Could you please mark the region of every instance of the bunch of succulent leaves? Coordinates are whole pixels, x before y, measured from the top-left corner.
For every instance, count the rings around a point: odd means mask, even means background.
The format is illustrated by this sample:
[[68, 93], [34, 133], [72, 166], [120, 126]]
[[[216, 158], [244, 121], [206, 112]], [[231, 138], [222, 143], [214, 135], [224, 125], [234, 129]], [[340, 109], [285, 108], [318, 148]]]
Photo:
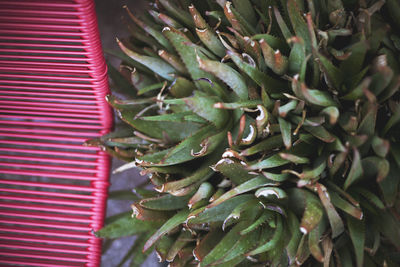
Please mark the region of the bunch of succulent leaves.
[[150, 10], [140, 17], [134, 15], [127, 9], [126, 25], [133, 36], [117, 41], [123, 52], [109, 52], [123, 60], [119, 71], [109, 66], [115, 92], [106, 99], [128, 127], [87, 143], [101, 146], [112, 155], [127, 161], [118, 171], [139, 167], [152, 183], [152, 190], [137, 189], [132, 213], [125, 213], [109, 219], [110, 223], [96, 234], [107, 239], [136, 234], [136, 242], [123, 261], [133, 257], [132, 266], [140, 265], [151, 251], [156, 250], [160, 260], [169, 262], [173, 266], [400, 266], [400, 208], [399, 193], [400, 171], [400, 61], [400, 2], [396, 0], [235, 0], [231, 2], [223, 0], [158, 0], [150, 3]]

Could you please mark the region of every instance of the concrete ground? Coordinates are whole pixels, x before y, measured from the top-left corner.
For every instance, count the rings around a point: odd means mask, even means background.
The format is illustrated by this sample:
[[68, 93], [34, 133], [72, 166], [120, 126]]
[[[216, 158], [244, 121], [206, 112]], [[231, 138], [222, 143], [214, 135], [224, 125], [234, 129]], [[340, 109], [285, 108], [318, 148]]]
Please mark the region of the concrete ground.
[[[103, 48], [119, 50], [114, 37], [124, 37], [128, 35], [122, 22], [121, 17], [127, 15], [122, 7], [126, 3], [132, 12], [137, 13], [143, 12], [145, 0], [133, 0], [129, 1], [123, 0], [95, 0], [97, 14], [99, 27]], [[134, 243], [134, 237], [128, 237], [114, 241], [110, 247], [103, 253], [102, 260], [102, 267], [115, 267]], [[119, 174], [111, 175], [110, 183], [111, 181], [110, 191], [133, 189], [138, 184], [142, 183], [146, 178], [140, 176], [137, 170], [131, 170]], [[131, 201], [127, 200], [108, 200], [107, 207], [107, 216], [109, 216], [130, 210]], [[155, 267], [160, 266], [154, 252], [142, 266], [145, 267]], [[114, 159], [112, 166], [113, 171], [124, 162]], [[113, 65], [117, 67], [119, 63], [118, 59], [109, 58], [107, 55], [106, 59], [110, 61]], [[124, 267], [129, 266], [129, 262], [127, 262]]]

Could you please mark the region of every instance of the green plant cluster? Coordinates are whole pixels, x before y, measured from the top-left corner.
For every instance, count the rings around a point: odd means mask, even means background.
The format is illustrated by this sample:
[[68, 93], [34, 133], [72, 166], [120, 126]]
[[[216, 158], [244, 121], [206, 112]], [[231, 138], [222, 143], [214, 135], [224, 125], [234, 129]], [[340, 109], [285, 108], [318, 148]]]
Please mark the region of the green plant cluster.
[[148, 175], [154, 190], [136, 188], [132, 214], [122, 214], [110, 219], [110, 223], [96, 234], [101, 237], [112, 238], [137, 234], [137, 241], [123, 261], [133, 257], [132, 266], [139, 265], [148, 253], [155, 249], [160, 259], [176, 266], [400, 266], [400, 210], [399, 193], [400, 171], [400, 93], [400, 1], [393, 0], [235, 0], [231, 2], [223, 0], [158, 0], [150, 3], [150, 11], [138, 18], [127, 10], [127, 26], [133, 36], [117, 41], [123, 52], [111, 52], [123, 60], [120, 73], [109, 65], [115, 88], [124, 93], [126, 97], [108, 96], [107, 100], [128, 127], [87, 143], [101, 146], [109, 153], [128, 162], [117, 171], [138, 167], [143, 175]]

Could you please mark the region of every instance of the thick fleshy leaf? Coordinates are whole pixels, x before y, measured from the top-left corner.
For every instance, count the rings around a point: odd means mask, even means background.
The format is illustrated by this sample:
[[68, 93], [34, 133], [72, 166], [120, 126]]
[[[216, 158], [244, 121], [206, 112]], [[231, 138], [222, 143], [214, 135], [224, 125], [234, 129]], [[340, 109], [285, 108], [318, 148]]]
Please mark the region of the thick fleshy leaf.
[[248, 148], [242, 151], [241, 154], [243, 156], [248, 156], [253, 155], [260, 152], [267, 152], [274, 149], [281, 147], [283, 144], [283, 139], [281, 135], [274, 135], [263, 140], [259, 143]]
[[230, 109], [235, 110], [243, 108], [254, 108], [263, 103], [259, 100], [242, 100], [244, 101], [239, 101], [230, 103], [226, 103], [220, 102], [214, 104], [214, 108], [226, 109]]
[[250, 256], [262, 253], [270, 250], [274, 248], [282, 237], [283, 237], [283, 231], [284, 229], [282, 220], [281, 216], [276, 216], [276, 228], [272, 237], [272, 238], [265, 243], [263, 244], [259, 244], [257, 248], [246, 254]]
[[278, 187], [261, 187], [263, 188], [259, 188], [255, 193], [255, 196], [259, 198], [260, 197], [271, 198], [272, 195], [278, 199], [282, 199], [287, 197], [287, 196], [286, 192], [282, 189]]
[[[136, 69], [142, 73], [150, 75], [153, 75], [153, 72], [149, 69], [143, 65], [134, 60], [123, 52], [119, 50], [117, 52], [116, 50], [104, 49], [104, 52], [107, 54], [117, 58], [121, 60], [127, 64], [135, 69]], [[107, 66], [109, 66], [113, 68], [117, 73], [118, 71], [108, 62], [107, 61]], [[110, 78], [114, 79], [113, 78], [113, 77], [109, 72]]]
[[371, 156], [372, 157], [367, 157], [361, 160], [362, 165], [363, 173], [365, 177], [374, 177], [378, 183], [385, 179], [387, 176], [390, 170], [390, 165], [388, 160], [379, 157]]
[[270, 34], [265, 34], [257, 34], [251, 37], [252, 40], [265, 40], [272, 48], [276, 50], [278, 49], [282, 51], [283, 53], [287, 53], [290, 51], [288, 45], [285, 41]]
[[317, 227], [312, 230], [309, 234], [308, 239], [308, 244], [310, 252], [315, 259], [320, 262], [323, 262], [324, 258], [324, 256], [321, 250], [319, 243], [324, 230], [325, 230], [325, 224], [322, 219]]
[[312, 134], [314, 136], [323, 141], [327, 143], [331, 143], [335, 141], [336, 139], [336, 137], [329, 132], [322, 126], [303, 126], [305, 130]]
[[342, 99], [347, 100], [356, 100], [363, 97], [364, 95], [364, 93], [368, 88], [371, 82], [371, 78], [370, 77], [366, 77], [366, 78], [349, 92], [349, 93], [342, 97]]
[[310, 168], [304, 167], [302, 172], [300, 173], [297, 172], [292, 170], [284, 170], [281, 172], [286, 173], [290, 173], [295, 175], [299, 178], [303, 180], [304, 181], [299, 181], [299, 184], [303, 182], [308, 183], [310, 179], [317, 179], [325, 169], [326, 167], [326, 162], [325, 157], [321, 156], [314, 160], [314, 164], [313, 164], [312, 168]]
[[[391, 116], [389, 120], [384, 127], [382, 131], [382, 135], [386, 135], [389, 130], [395, 125], [399, 124], [400, 120], [400, 105], [397, 105], [395, 109], [393, 114]], [[376, 113], [375, 114], [376, 116]]]
[[363, 170], [361, 162], [360, 154], [358, 150], [356, 149], [354, 149], [353, 154], [353, 161], [348, 175], [345, 181], [344, 185], [344, 189], [347, 190], [347, 188], [361, 177], [363, 173]]
[[304, 99], [309, 103], [319, 106], [327, 107], [332, 106], [337, 106], [337, 104], [332, 98], [328, 92], [312, 89], [308, 89], [302, 84], [301, 88], [301, 92]]
[[270, 180], [263, 176], [258, 176], [256, 177], [251, 179], [239, 185], [227, 192], [209, 205], [208, 204], [207, 208], [211, 208], [216, 206], [233, 197], [250, 191], [266, 185], [272, 185], [276, 184], [270, 181]]
[[145, 86], [140, 89], [139, 88], [138, 95], [142, 95], [146, 93], [161, 89], [165, 84], [166, 83], [155, 83], [157, 84], [153, 84], [146, 86]]
[[170, 93], [175, 97], [177, 98], [181, 98], [190, 96], [195, 88], [195, 85], [190, 81], [185, 78], [181, 77], [179, 77], [175, 79], [169, 88], [168, 88]]
[[292, 24], [292, 26], [296, 34], [296, 36], [301, 37], [307, 45], [306, 47], [307, 53], [311, 53], [311, 46], [308, 44], [311, 44], [310, 39], [310, 37], [307, 25], [300, 11], [300, 9], [298, 5], [298, 1], [292, 0], [288, 0], [287, 3], [287, 9], [290, 20]]
[[[188, 112], [171, 113], [160, 115], [151, 116], [147, 116], [141, 117], [142, 120], [149, 121], [155, 121], [162, 122], [160, 121], [171, 122], [177, 122], [190, 121], [187, 119], [191, 119], [193, 122], [197, 122], [201, 121], [206, 124], [206, 121], [189, 110]], [[195, 119], [195, 116], [199, 118]]]
[[262, 214], [250, 225], [244, 229], [240, 232], [241, 235], [245, 235], [259, 228], [263, 224], [274, 219], [275, 213], [271, 211], [267, 210], [264, 210]]
[[219, 205], [214, 207], [205, 209], [196, 215], [190, 216], [188, 218], [187, 224], [197, 224], [217, 222], [223, 222], [229, 214], [233, 211], [235, 207], [243, 202], [248, 201], [255, 198], [253, 194], [243, 194], [229, 199], [223, 202]]
[[336, 107], [330, 106], [323, 109], [320, 114], [323, 114], [328, 116], [329, 118], [329, 123], [332, 125], [336, 124], [337, 121], [339, 117], [340, 113], [338, 108]]
[[193, 255], [200, 261], [203, 261], [204, 257], [214, 248], [226, 233], [219, 229], [221, 228], [217, 228], [212, 230], [205, 236], [204, 236], [193, 251]]
[[211, 184], [207, 182], [205, 182], [201, 184], [196, 193], [192, 196], [187, 204], [189, 208], [194, 209], [196, 208], [196, 204], [200, 203], [203, 200], [207, 200], [213, 195], [214, 191], [214, 190]]
[[193, 112], [205, 119], [213, 123], [216, 127], [220, 129], [226, 125], [228, 121], [229, 114], [226, 110], [222, 109], [218, 109], [214, 108], [214, 104], [218, 102], [219, 99], [215, 97], [203, 96], [200, 94], [196, 94], [192, 97], [185, 99], [185, 102]]
[[[389, 67], [387, 66], [385, 60], [381, 60], [385, 62], [384, 64], [380, 63], [378, 68], [378, 72], [373, 75], [372, 76], [371, 84], [370, 85], [369, 90], [376, 95], [377, 95], [381, 94], [390, 83], [391, 82], [394, 75], [393, 70]], [[384, 55], [379, 57], [384, 57], [385, 59]]]
[[288, 179], [291, 176], [287, 173], [277, 174], [269, 172], [262, 172], [263, 175], [269, 179], [276, 182], [282, 182]]
[[249, 180], [255, 176], [254, 174], [249, 174], [247, 168], [239, 162], [233, 159], [228, 158], [224, 158], [217, 162], [213, 167], [214, 170], [220, 172], [226, 177], [230, 179], [234, 184], [238, 185], [244, 183], [244, 182]]
[[239, 240], [241, 236], [239, 234], [241, 230], [245, 227], [247, 223], [245, 222], [240, 222], [232, 228], [229, 232], [225, 234], [221, 241], [206, 255], [200, 264], [200, 266], [206, 266], [218, 260], [224, 256], [232, 247], [232, 245], [236, 244]]
[[130, 96], [134, 96], [136, 95], [136, 91], [132, 84], [113, 66], [111, 64], [107, 63], [108, 74], [111, 79], [112, 79], [113, 83], [113, 90], [115, 90], [115, 92], [120, 92], [126, 95]]
[[278, 120], [282, 136], [283, 144], [285, 145], [286, 149], [290, 149], [291, 145], [292, 147], [291, 134], [292, 136], [291, 129], [291, 123], [287, 121], [280, 117], [279, 116]]
[[374, 136], [372, 142], [372, 147], [375, 153], [379, 156], [385, 158], [388, 152], [389, 152], [390, 144], [388, 140], [383, 139], [376, 136]]
[[190, 232], [191, 231], [181, 231], [180, 235], [178, 237], [175, 241], [171, 246], [166, 257], [166, 260], [169, 262], [173, 261], [174, 259], [182, 248], [184, 248], [188, 243], [193, 241], [195, 240], [192, 236]]
[[182, 62], [177, 55], [170, 53], [164, 50], [159, 50], [158, 52], [158, 56], [159, 56], [163, 59], [178, 71], [179, 73], [184, 74], [188, 74], [186, 69]]
[[343, 222], [338, 213], [332, 204], [330, 198], [330, 196], [325, 186], [321, 184], [317, 183], [316, 185], [318, 194], [322, 204], [324, 207], [330, 223], [332, 231], [332, 238], [335, 238], [341, 234], [344, 230], [344, 226]]
[[188, 137], [199, 130], [202, 124], [188, 122], [180, 123], [182, 122], [154, 121], [147, 121], [143, 119], [134, 119], [135, 115], [135, 112], [128, 110], [121, 110], [118, 112], [121, 119], [130, 125], [138, 131], [144, 134], [157, 139], [164, 139], [165, 134], [173, 142], [178, 142]]
[[353, 205], [342, 198], [335, 192], [333, 191], [329, 191], [330, 198], [333, 205], [338, 208], [357, 219], [361, 220], [363, 217], [363, 213], [360, 208]]
[[356, 43], [349, 48], [349, 50], [351, 53], [349, 57], [340, 64], [340, 68], [342, 72], [346, 74], [346, 80], [349, 80], [353, 78], [353, 76], [360, 72], [362, 69], [368, 46], [367, 42], [363, 41], [361, 41]]
[[352, 217], [348, 216], [347, 217], [347, 225], [349, 230], [349, 234], [352, 241], [355, 253], [357, 265], [357, 267], [363, 267], [364, 257], [365, 235], [365, 222], [363, 221], [357, 220]]
[[137, 157], [137, 161], [140, 165], [145, 166], [167, 166], [181, 163], [195, 158], [195, 156], [190, 153], [194, 150], [196, 151], [200, 149], [200, 146], [203, 140], [209, 137], [215, 132], [214, 127], [208, 126], [200, 130], [191, 136], [185, 139], [175, 147], [164, 150], [150, 154], [147, 154], [143, 156]]
[[185, 178], [175, 181], [168, 182], [157, 188], [158, 191], [163, 192], [175, 192], [180, 190], [195, 183], [201, 182], [209, 178], [213, 173], [212, 169], [207, 165], [203, 166], [202, 166], [198, 169], [192, 172], [191, 175]]
[[285, 40], [289, 40], [292, 36], [293, 35], [286, 24], [285, 20], [283, 19], [281, 14], [280, 13], [279, 9], [275, 6], [273, 6], [274, 14], [277, 21], [278, 25]]
[[291, 162], [289, 160], [283, 159], [278, 155], [280, 154], [276, 154], [271, 156], [266, 159], [259, 162], [254, 163], [249, 165], [249, 169], [254, 170], [265, 169], [277, 167], [284, 165]]
[[159, 1], [166, 10], [177, 19], [182, 22], [187, 26], [192, 27], [194, 26], [194, 23], [190, 15], [187, 11], [183, 10], [172, 1], [166, 0], [161, 0]]
[[242, 256], [250, 251], [254, 246], [254, 241], [258, 238], [261, 233], [261, 229], [256, 229], [256, 230], [251, 232], [251, 233], [244, 235], [240, 232], [241, 236], [242, 235], [238, 241], [232, 247], [223, 257], [223, 258], [217, 261], [218, 265], [219, 264], [225, 263], [234, 259], [238, 257], [239, 255]]
[[282, 158], [290, 161], [296, 164], [304, 164], [309, 163], [309, 159], [305, 157], [298, 156], [294, 154], [280, 152], [279, 154], [281, 157]]
[[322, 70], [332, 87], [340, 91], [343, 80], [344, 75], [342, 71], [332, 64], [333, 63], [324, 56], [320, 54], [318, 54], [319, 62]]
[[[244, 33], [242, 34], [250, 36], [255, 34], [256, 32], [255, 28], [251, 24], [248, 20], [246, 20], [239, 11], [241, 11], [236, 9], [236, 7], [233, 7], [229, 1], [227, 1], [224, 8], [224, 12], [227, 18], [231, 23], [234, 28], [238, 31]], [[246, 1], [248, 0], [243, 0]]]
[[145, 251], [149, 249], [160, 237], [166, 234], [176, 227], [184, 222], [189, 214], [189, 212], [187, 209], [183, 209], [172, 217], [161, 226], [147, 241], [144, 246], [143, 251]]
[[293, 212], [289, 211], [288, 212], [288, 219], [287, 217], [288, 226], [291, 236], [288, 243], [286, 247], [287, 254], [289, 259], [289, 263], [290, 265], [294, 263], [296, 255], [302, 235], [299, 229], [299, 222], [296, 216]]
[[298, 101], [296, 100], [292, 100], [290, 101], [284, 105], [283, 105], [278, 108], [279, 116], [283, 117], [283, 118], [291, 111], [295, 109], [298, 105]]
[[225, 54], [225, 49], [221, 42], [217, 36], [210, 27], [205, 21], [202, 17], [201, 15], [193, 5], [192, 5], [188, 7], [191, 14], [196, 25], [196, 34], [207, 48], [214, 53], [222, 58]]
[[127, 11], [130, 18], [140, 27], [146, 32], [159, 42], [159, 43], [169, 51], [172, 52], [172, 48], [173, 49], [171, 45], [168, 41], [162, 34], [161, 32], [151, 25], [148, 24], [144, 22], [131, 13], [127, 6], [124, 6]]
[[231, 58], [237, 66], [240, 69], [244, 72], [251, 78], [260, 86], [263, 86], [267, 92], [267, 93], [278, 92], [282, 92], [283, 89], [286, 88], [285, 84], [275, 79], [270, 77], [256, 68], [245, 62], [240, 56], [240, 55], [232, 51], [227, 50], [227, 53]]
[[295, 212], [303, 212], [303, 214], [299, 230], [305, 235], [307, 234], [317, 226], [322, 218], [324, 214], [323, 208], [319, 199], [315, 195], [310, 192], [303, 189], [295, 188], [291, 188], [288, 192], [290, 203]]
[[390, 168], [389, 173], [386, 178], [382, 180], [379, 184], [379, 186], [382, 192], [383, 197], [388, 207], [389, 206], [393, 206], [397, 198], [399, 187], [400, 179], [398, 179], [398, 175], [399, 171], [398, 167], [394, 166], [393, 162]]
[[245, 220], [252, 222], [257, 216], [262, 206], [258, 199], [252, 199], [250, 200], [242, 203], [236, 207], [235, 208], [227, 217], [224, 221], [222, 227], [223, 230], [227, 229], [227, 228], [240, 220], [242, 221]]
[[233, 0], [234, 6], [243, 17], [246, 20], [252, 25], [255, 26], [257, 23], [257, 17], [253, 7], [253, 5], [250, 0]]
[[221, 63], [217, 61], [206, 60], [204, 59], [198, 58], [199, 67], [203, 70], [207, 72], [211, 73], [217, 77], [229, 86], [238, 95], [240, 99], [248, 99], [248, 90], [245, 81], [241, 75], [235, 70], [226, 64], [225, 63]]
[[[299, 41], [295, 42], [294, 42], [293, 46], [290, 52], [290, 54], [288, 60], [288, 71], [291, 75], [295, 75], [303, 72], [303, 73], [301, 77], [303, 81], [304, 81], [304, 77], [303, 79], [302, 76], [305, 76], [306, 65], [308, 57], [307, 59], [306, 55], [305, 48], [304, 44]], [[304, 71], [301, 70], [304, 69]]]
[[[129, 75], [130, 73], [130, 80], [132, 84], [138, 91], [138, 96], [140, 91], [153, 84], [153, 78], [147, 75], [140, 72], [135, 68], [132, 71], [130, 68], [126, 67], [124, 69], [121, 65], [120, 70], [121, 74], [122, 73], [125, 71], [129, 72], [129, 74], [127, 72], [126, 76]], [[166, 80], [163, 84], [167, 84]]]
[[147, 56], [141, 55], [131, 50], [123, 44], [117, 39], [118, 44], [125, 53], [134, 60], [142, 64], [151, 70], [165, 79], [171, 81], [172, 81], [174, 76], [170, 75], [175, 73], [175, 69], [170, 65], [164, 61], [158, 58]]
[[310, 252], [308, 244], [308, 241], [309, 235], [303, 235], [298, 246], [295, 258], [295, 262], [296, 264], [301, 266], [309, 257], [310, 256]]
[[164, 35], [165, 35], [175, 48], [186, 67], [191, 76], [192, 80], [195, 81], [196, 86], [214, 94], [221, 97], [226, 95], [226, 92], [219, 85], [215, 83], [211, 84], [204, 80], [198, 80], [205, 78], [212, 82], [214, 76], [200, 69], [198, 64], [197, 57], [199, 57], [202, 59], [207, 59], [202, 53], [196, 50], [196, 47], [192, 46], [190, 39], [181, 32], [173, 28], [165, 27], [163, 30]]
[[184, 208], [186, 206], [186, 202], [188, 201], [190, 196], [178, 197], [168, 194], [159, 197], [143, 199], [138, 203], [145, 208], [149, 209], [158, 210], [176, 210]]
[[[175, 240], [175, 237], [167, 236], [169, 235], [164, 235], [159, 239], [155, 245], [155, 251], [157, 256], [160, 261], [165, 261], [169, 250], [170, 248], [173, 244]], [[143, 248], [144, 244], [142, 247]], [[150, 251], [152, 250], [147, 250]]]
[[373, 204], [376, 207], [383, 210], [384, 208], [385, 210], [385, 204], [384, 206], [383, 202], [379, 199], [380, 198], [370, 191], [360, 187], [359, 188], [355, 188], [354, 191], [356, 192]]
[[154, 210], [145, 208], [138, 203], [135, 203], [131, 205], [131, 207], [133, 212], [133, 216], [138, 219], [144, 221], [164, 221], [173, 215], [175, 213], [172, 211], [158, 210]]
[[137, 219], [132, 216], [131, 212], [126, 212], [114, 216], [113, 221], [95, 233], [97, 237], [104, 238], [118, 238], [131, 235], [135, 235], [141, 233], [151, 231], [151, 229], [158, 227], [160, 224], [159, 222], [155, 222], [143, 221]]
[[281, 53], [279, 49], [275, 51], [274, 50], [264, 39], [259, 40], [259, 45], [262, 51], [262, 53], [264, 57], [264, 61], [267, 66], [275, 73], [278, 75], [283, 75], [286, 73], [288, 66], [288, 58]]

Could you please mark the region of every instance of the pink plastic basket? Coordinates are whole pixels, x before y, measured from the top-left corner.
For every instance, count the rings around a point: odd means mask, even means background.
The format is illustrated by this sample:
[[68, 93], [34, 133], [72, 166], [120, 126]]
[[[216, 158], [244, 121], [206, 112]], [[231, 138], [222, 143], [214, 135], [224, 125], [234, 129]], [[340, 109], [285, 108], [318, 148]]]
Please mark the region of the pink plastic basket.
[[99, 229], [103, 224], [108, 183], [109, 157], [98, 148], [81, 146], [85, 140], [101, 136], [108, 131], [112, 123], [111, 111], [104, 100], [108, 87], [105, 62], [102, 53], [93, 0], [0, 0], [0, 265], [35, 266], [100, 266], [101, 240], [95, 238], [92, 232]]

